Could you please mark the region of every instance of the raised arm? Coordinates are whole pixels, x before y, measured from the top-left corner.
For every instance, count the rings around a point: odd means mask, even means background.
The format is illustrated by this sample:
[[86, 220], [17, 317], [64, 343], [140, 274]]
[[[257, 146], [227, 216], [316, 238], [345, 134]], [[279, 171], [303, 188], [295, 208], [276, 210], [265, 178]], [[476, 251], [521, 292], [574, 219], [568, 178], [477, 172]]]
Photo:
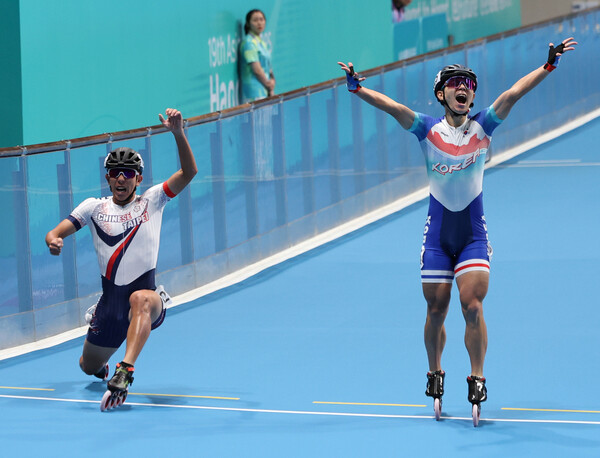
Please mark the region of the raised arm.
[[167, 180], [167, 184], [170, 190], [175, 194], [179, 194], [191, 181], [198, 171], [194, 156], [188, 141], [185, 135], [183, 127], [183, 121], [181, 113], [177, 109], [168, 108], [165, 112], [167, 116], [167, 120], [159, 113], [159, 119], [164, 126], [173, 133], [177, 145], [181, 168], [176, 172]]
[[573, 50], [576, 43], [572, 36], [562, 41], [560, 45], [556, 47], [551, 43], [549, 45], [549, 54], [547, 63], [521, 78], [509, 89], [500, 95], [493, 104], [496, 113], [500, 119], [505, 119], [516, 102], [535, 87], [549, 75], [549, 73], [555, 69], [563, 53]]
[[379, 109], [380, 109], [393, 116], [404, 129], [408, 129], [413, 125], [415, 114], [411, 109], [397, 102], [382, 93], [361, 86], [359, 83], [366, 79], [363, 77], [359, 77], [354, 71], [352, 63], [346, 64], [342, 62], [337, 62], [346, 73], [348, 90], [354, 93], [363, 100]]
[[45, 241], [51, 254], [57, 256], [61, 253], [63, 245], [63, 239], [68, 236], [76, 232], [76, 228], [70, 220], [64, 219], [53, 229], [46, 234]]

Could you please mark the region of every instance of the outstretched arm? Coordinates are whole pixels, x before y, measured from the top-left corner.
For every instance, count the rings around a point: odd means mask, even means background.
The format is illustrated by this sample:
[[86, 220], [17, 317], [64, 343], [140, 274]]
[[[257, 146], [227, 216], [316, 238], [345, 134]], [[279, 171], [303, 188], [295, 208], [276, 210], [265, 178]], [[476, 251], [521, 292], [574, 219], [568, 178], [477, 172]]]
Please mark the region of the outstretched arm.
[[380, 109], [393, 116], [400, 124], [405, 129], [409, 129], [414, 122], [415, 114], [412, 110], [381, 93], [367, 88], [362, 87], [359, 83], [366, 79], [363, 77], [359, 77], [354, 71], [352, 63], [346, 64], [342, 62], [337, 62], [346, 73], [348, 85], [348, 89], [363, 100], [379, 109]]
[[179, 194], [189, 183], [197, 173], [197, 167], [193, 153], [184, 132], [183, 125], [183, 121], [181, 113], [177, 109], [168, 108], [166, 110], [167, 120], [159, 113], [159, 118], [161, 122], [166, 128], [172, 132], [175, 138], [178, 150], [179, 157], [181, 165], [181, 169], [176, 172], [167, 180], [167, 184], [170, 190], [175, 194]]
[[68, 236], [76, 232], [76, 228], [70, 220], [66, 219], [59, 223], [56, 227], [47, 233], [45, 240], [51, 254], [57, 256], [61, 253], [63, 246], [63, 239]]
[[538, 68], [520, 79], [509, 89], [500, 95], [493, 104], [494, 110], [500, 119], [505, 119], [516, 102], [535, 87], [543, 80], [547, 77], [549, 73], [555, 69], [562, 54], [568, 51], [574, 50], [577, 44], [572, 37], [563, 40], [556, 48], [551, 42], [550, 45], [548, 61], [544, 66]]

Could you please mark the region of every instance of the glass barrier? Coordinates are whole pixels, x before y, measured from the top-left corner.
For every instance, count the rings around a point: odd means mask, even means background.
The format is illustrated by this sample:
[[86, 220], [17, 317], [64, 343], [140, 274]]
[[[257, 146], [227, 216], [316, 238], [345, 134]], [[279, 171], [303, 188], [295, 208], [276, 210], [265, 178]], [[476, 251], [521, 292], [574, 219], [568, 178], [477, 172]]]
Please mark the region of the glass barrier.
[[[412, 134], [404, 132], [395, 120], [348, 93], [342, 79], [231, 111], [190, 120], [185, 128], [200, 171], [187, 189], [165, 207], [157, 271], [159, 280], [173, 296], [197, 288], [427, 186], [422, 150]], [[166, 180], [179, 166], [176, 145], [170, 132], [143, 129], [74, 147], [72, 143], [29, 151], [0, 153], [0, 202], [7, 217], [0, 224], [4, 240], [0, 252], [0, 349], [34, 341], [84, 325], [83, 314], [100, 294], [100, 272], [88, 228], [67, 239], [61, 257], [50, 256], [44, 241], [45, 234], [88, 196], [109, 196], [103, 163], [107, 151], [125, 145], [140, 151], [145, 163], [141, 191]], [[522, 100], [494, 137], [493, 154], [500, 153], [600, 107], [600, 90], [597, 85], [600, 24], [597, 10], [511, 33], [477, 41], [365, 72], [366, 86], [381, 91], [419, 112], [442, 115], [443, 110], [432, 94], [433, 77], [447, 63], [464, 63], [477, 70], [479, 83], [474, 110], [489, 106], [494, 98], [543, 61], [548, 41], [575, 35], [580, 48], [567, 56], [568, 62]]]

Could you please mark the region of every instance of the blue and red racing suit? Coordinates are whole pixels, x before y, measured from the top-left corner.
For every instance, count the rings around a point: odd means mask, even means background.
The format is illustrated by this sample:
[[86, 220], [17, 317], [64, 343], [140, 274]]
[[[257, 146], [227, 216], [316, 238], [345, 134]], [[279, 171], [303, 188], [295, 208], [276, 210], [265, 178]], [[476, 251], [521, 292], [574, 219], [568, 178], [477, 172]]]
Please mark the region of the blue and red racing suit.
[[473, 116], [467, 118], [464, 124], [458, 127], [451, 127], [445, 117], [435, 118], [416, 112], [414, 122], [409, 130], [417, 136], [425, 157], [430, 188], [429, 214], [426, 221], [421, 256], [421, 278], [423, 283], [452, 283], [454, 278], [471, 271], [488, 271], [492, 250], [488, 237], [482, 199], [482, 188], [485, 160], [494, 130], [502, 121], [496, 114], [492, 105]]

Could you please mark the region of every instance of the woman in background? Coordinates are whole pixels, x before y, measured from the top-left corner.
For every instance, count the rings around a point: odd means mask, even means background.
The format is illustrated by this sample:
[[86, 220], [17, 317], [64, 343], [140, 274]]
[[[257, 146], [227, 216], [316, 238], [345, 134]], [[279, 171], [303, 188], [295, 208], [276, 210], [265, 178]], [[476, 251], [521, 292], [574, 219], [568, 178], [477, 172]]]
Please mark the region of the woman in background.
[[413, 1], [411, 0], [392, 0], [392, 18], [394, 23], [401, 22], [404, 18], [405, 10], [408, 5]]
[[267, 47], [265, 42], [261, 39], [261, 34], [264, 30], [266, 25], [266, 19], [264, 14], [261, 10], [253, 9], [247, 13], [244, 28], [246, 35], [242, 41], [240, 47], [241, 60], [240, 58], [241, 99], [242, 103], [246, 103], [268, 97], [274, 94], [275, 81], [271, 65], [271, 54]]

